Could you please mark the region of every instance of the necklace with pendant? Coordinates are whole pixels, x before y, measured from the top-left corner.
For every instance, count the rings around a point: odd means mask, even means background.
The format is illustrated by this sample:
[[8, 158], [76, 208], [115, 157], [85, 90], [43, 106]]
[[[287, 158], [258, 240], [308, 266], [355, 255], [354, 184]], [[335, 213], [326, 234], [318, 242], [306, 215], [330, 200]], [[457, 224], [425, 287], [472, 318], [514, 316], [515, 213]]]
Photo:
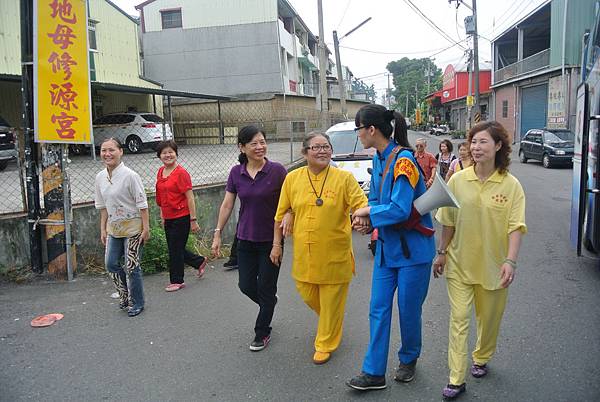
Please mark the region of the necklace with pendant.
[[309, 181], [310, 184], [316, 197], [317, 197], [315, 202], [316, 206], [322, 206], [323, 204], [323, 200], [321, 197], [323, 193], [325, 184], [328, 176], [329, 169], [330, 165], [329, 167], [328, 165], [327, 170], [320, 193], [317, 196], [317, 193], [312, 181], [310, 177], [309, 169], [307, 167], [307, 173]]

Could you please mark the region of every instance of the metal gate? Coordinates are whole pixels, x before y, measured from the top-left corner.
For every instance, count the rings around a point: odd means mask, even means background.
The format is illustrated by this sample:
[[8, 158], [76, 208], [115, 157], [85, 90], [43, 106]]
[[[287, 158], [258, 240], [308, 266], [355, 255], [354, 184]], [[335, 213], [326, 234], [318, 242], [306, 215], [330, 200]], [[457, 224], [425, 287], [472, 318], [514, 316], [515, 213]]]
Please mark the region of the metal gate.
[[538, 129], [545, 128], [547, 119], [548, 89], [548, 84], [544, 84], [521, 89], [521, 118], [520, 137], [522, 138], [529, 129], [537, 128]]

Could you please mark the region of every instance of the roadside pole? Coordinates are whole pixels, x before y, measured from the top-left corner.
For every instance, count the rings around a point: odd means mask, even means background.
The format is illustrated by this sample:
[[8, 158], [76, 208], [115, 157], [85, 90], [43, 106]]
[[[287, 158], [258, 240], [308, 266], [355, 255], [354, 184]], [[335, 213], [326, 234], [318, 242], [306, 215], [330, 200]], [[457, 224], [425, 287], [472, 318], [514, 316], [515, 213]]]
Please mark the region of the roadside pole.
[[341, 60], [339, 46], [339, 41], [352, 33], [361, 27], [366, 23], [371, 20], [371, 16], [360, 23], [360, 24], [338, 39], [337, 31], [333, 30], [334, 48], [337, 68], [337, 72], [340, 91], [340, 99], [341, 113], [347, 120], [348, 116], [346, 102], [346, 93], [345, 82], [343, 78]]
[[326, 76], [327, 72], [328, 60], [325, 43], [322, 4], [322, 0], [318, 0], [318, 20], [319, 38], [318, 42], [319, 48], [319, 71], [320, 93], [320, 105], [321, 127], [324, 132], [329, 127], [328, 116], [329, 108], [328, 105], [328, 94]]
[[474, 72], [475, 76], [474, 83], [475, 96], [474, 103], [473, 114], [475, 117], [475, 122], [478, 123], [481, 118], [480, 113], [480, 94], [479, 67], [478, 44], [477, 12], [476, 4], [476, 0], [472, 0], [472, 8], [474, 24], [473, 45], [473, 52]]
[[337, 32], [336, 30], [333, 31], [334, 47], [336, 61], [337, 72], [338, 78], [338, 82], [340, 94], [340, 102], [341, 112], [345, 119], [347, 119], [346, 95], [345, 84], [343, 77], [341, 61], [340, 60], [339, 42]]
[[33, 92], [33, 0], [20, 0], [21, 51], [22, 81], [21, 87], [22, 95], [22, 119], [24, 138], [24, 150], [26, 177], [27, 209], [29, 233], [30, 258], [33, 272], [38, 273], [43, 273], [42, 248], [40, 229], [38, 222], [41, 210], [39, 188], [39, 180], [37, 164], [39, 159], [38, 149], [34, 141]]

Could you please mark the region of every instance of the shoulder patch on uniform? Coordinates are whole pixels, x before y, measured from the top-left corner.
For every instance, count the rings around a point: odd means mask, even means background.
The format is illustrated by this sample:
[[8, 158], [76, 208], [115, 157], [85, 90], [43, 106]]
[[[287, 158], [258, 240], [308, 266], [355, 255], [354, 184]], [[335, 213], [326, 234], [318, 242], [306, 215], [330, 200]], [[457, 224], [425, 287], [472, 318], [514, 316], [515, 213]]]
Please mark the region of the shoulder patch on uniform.
[[413, 188], [416, 188], [420, 175], [417, 167], [412, 161], [412, 160], [406, 157], [400, 157], [396, 162], [394, 168], [394, 180], [398, 180], [398, 177], [402, 175], [406, 177]]

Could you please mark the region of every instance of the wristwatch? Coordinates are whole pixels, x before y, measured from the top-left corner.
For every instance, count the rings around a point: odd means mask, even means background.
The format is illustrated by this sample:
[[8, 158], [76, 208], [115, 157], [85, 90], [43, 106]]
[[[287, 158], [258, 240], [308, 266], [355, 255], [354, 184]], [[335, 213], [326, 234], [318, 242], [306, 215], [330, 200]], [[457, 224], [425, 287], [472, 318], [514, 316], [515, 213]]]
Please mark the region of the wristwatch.
[[447, 254], [447, 250], [442, 249], [438, 249], [437, 252], [438, 255], [445, 255]]

